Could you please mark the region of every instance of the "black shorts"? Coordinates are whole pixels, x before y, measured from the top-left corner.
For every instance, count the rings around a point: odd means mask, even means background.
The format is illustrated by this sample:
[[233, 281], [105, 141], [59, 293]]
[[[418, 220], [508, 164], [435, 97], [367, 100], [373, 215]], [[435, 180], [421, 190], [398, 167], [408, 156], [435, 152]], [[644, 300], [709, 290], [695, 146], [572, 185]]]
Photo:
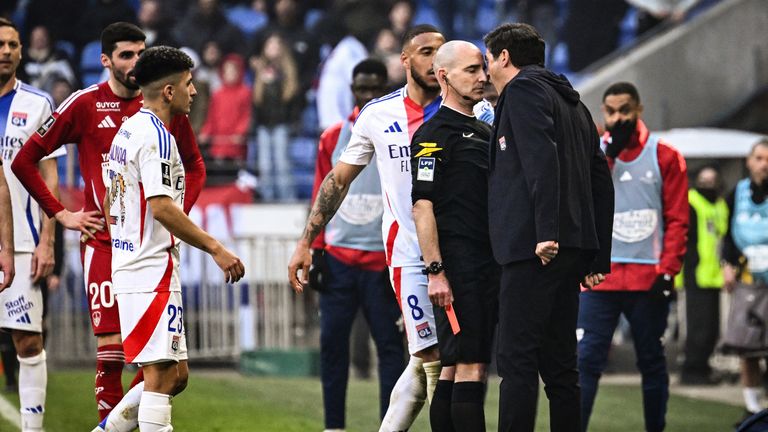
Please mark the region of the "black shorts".
[[469, 271], [455, 270], [446, 272], [454, 297], [453, 310], [456, 315], [460, 330], [458, 334], [454, 335], [444, 308], [434, 307], [438, 338], [438, 345], [443, 366], [453, 366], [457, 363], [490, 363], [494, 331], [498, 320], [499, 267], [495, 265], [490, 265], [478, 270]]

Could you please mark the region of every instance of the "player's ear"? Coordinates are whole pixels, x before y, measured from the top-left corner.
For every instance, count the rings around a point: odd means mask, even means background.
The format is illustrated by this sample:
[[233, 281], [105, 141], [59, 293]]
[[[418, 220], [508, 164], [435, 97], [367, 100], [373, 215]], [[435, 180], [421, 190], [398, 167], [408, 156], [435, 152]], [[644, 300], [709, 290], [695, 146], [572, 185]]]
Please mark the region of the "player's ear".
[[110, 58], [106, 54], [102, 53], [100, 57], [102, 66], [105, 68], [107, 68], [111, 67], [111, 62]]
[[164, 85], [162, 92], [163, 96], [164, 99], [170, 102], [173, 98], [174, 90], [174, 86], [169, 83]]

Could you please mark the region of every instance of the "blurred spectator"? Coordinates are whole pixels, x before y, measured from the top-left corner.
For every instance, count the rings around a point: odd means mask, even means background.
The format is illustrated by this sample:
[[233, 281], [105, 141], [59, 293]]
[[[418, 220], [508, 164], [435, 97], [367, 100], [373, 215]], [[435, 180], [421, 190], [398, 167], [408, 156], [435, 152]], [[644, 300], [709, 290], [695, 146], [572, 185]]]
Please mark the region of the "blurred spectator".
[[57, 107], [72, 94], [74, 90], [74, 86], [66, 79], [58, 77], [52, 81], [50, 93], [51, 97], [53, 100], [54, 107]]
[[[136, 23], [136, 15], [135, 11], [129, 4], [127, 0], [92, 0], [80, 11], [79, 16], [76, 35], [74, 41], [84, 45], [89, 42], [99, 39], [101, 33], [104, 28], [110, 24], [121, 21], [125, 22]], [[70, 27], [73, 23], [66, 23]]]
[[619, 45], [620, 25], [628, 8], [626, 1], [606, 0], [569, 0], [569, 11], [564, 30], [564, 39], [568, 49], [569, 69], [574, 72], [580, 72], [594, 62], [615, 50]]
[[229, 159], [239, 161], [244, 161], [246, 152], [245, 142], [251, 119], [251, 89], [244, 83], [245, 63], [242, 57], [236, 54], [230, 54], [225, 57], [221, 65], [220, 72], [222, 86], [212, 94], [208, 108], [206, 120], [201, 130], [199, 139], [202, 145], [209, 145], [208, 154], [215, 159]]
[[201, 53], [207, 42], [214, 40], [225, 54], [243, 50], [244, 46], [242, 33], [234, 26], [229, 23], [216, 0], [198, 0], [196, 5], [189, 7], [187, 14], [174, 28], [174, 37], [178, 40], [183, 41], [183, 45], [188, 46]]
[[193, 60], [194, 66], [192, 71], [193, 75], [193, 83], [197, 91], [190, 113], [188, 114], [191, 125], [197, 137], [205, 121], [211, 93], [209, 85], [208, 76], [204, 73], [200, 73], [202, 62], [200, 57], [197, 52], [188, 47], [180, 48]]
[[326, 129], [332, 125], [344, 120], [352, 110], [354, 105], [352, 93], [350, 89], [352, 69], [354, 65], [368, 57], [368, 51], [364, 44], [353, 35], [348, 35], [337, 44], [326, 59], [321, 69], [317, 93], [317, 106], [319, 118], [319, 125], [321, 129]]
[[401, 50], [400, 41], [395, 35], [392, 29], [388, 28], [384, 28], [379, 32], [374, 45], [374, 51], [372, 57], [380, 59], [386, 66], [389, 79], [388, 84], [388, 88], [401, 88], [406, 82], [405, 72], [400, 59]]
[[306, 14], [306, 9], [302, 2], [295, 0], [269, 0], [266, 10], [271, 22], [262, 30], [257, 33], [250, 51], [253, 57], [257, 56], [263, 50], [263, 46], [267, 38], [276, 32], [281, 34], [284, 39], [286, 46], [290, 48], [294, 60], [299, 74], [300, 90], [302, 94], [309, 89], [317, 73], [319, 58], [319, 45], [316, 39], [304, 26], [304, 18]]
[[[295, 198], [289, 155], [289, 125], [292, 121], [290, 106], [297, 94], [299, 85], [296, 67], [290, 50], [280, 34], [276, 33], [266, 39], [262, 53], [251, 62], [255, 75], [253, 89], [253, 99], [256, 115], [257, 125], [258, 165], [262, 197], [267, 200], [275, 199], [288, 200]], [[255, 158], [251, 150], [248, 160], [251, 167]]]
[[[37, 26], [43, 26], [50, 30], [51, 38], [55, 40], [65, 40], [73, 42], [80, 40], [80, 36], [79, 27], [72, 23], [78, 23], [82, 14], [88, 7], [90, 0], [69, 0], [65, 1], [57, 0], [30, 0], [27, 6], [25, 18], [24, 29], [31, 29]], [[98, 34], [92, 37], [93, 41], [98, 38]]]
[[711, 166], [705, 166], [696, 174], [694, 187], [688, 191], [690, 210], [687, 249], [683, 266], [683, 277], [685, 289], [686, 321], [687, 332], [684, 350], [685, 357], [680, 376], [680, 383], [686, 385], [712, 385], [717, 383], [717, 379], [713, 377], [709, 361], [720, 335], [720, 289], [724, 283], [720, 267], [719, 246], [728, 228], [728, 207], [721, 195], [721, 184], [719, 172]]
[[137, 14], [139, 26], [146, 35], [146, 40], [145, 42], [147, 47], [162, 45], [177, 47], [179, 44], [172, 34], [172, 23], [170, 17], [168, 17], [159, 0], [142, 0]]
[[667, 20], [674, 23], [680, 23], [685, 17], [687, 12], [697, 4], [700, 0], [627, 0], [628, 3], [634, 6], [638, 9], [638, 20], [637, 35], [641, 35]]
[[52, 89], [54, 81], [61, 78], [65, 79], [74, 87], [78, 82], [69, 58], [64, 52], [55, 48], [49, 34], [48, 29], [43, 26], [38, 26], [31, 30], [29, 41], [24, 50], [19, 70], [20, 79], [49, 93]]
[[[404, 35], [407, 30], [411, 27], [414, 10], [414, 6], [412, 2], [407, 0], [396, 0], [390, 9], [388, 16], [390, 28], [398, 42]], [[400, 51], [399, 46], [397, 51]]]
[[211, 94], [220, 88], [221, 82], [218, 71], [222, 60], [223, 54], [219, 44], [215, 41], [210, 41], [204, 44], [202, 52], [202, 61], [199, 67], [195, 72], [195, 76], [197, 80], [208, 84], [209, 91]]

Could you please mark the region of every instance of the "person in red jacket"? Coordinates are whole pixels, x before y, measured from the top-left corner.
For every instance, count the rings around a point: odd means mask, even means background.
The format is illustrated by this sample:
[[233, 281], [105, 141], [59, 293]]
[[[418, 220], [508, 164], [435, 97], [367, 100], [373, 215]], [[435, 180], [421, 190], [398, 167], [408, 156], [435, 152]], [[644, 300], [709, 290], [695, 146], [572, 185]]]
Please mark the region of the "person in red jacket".
[[249, 129], [251, 121], [251, 88], [244, 83], [245, 63], [242, 57], [236, 54], [230, 54], [224, 58], [220, 67], [221, 87], [213, 93], [208, 109], [206, 120], [200, 132], [200, 143], [210, 145], [208, 152], [213, 159], [229, 159], [239, 161], [244, 161], [246, 152], [246, 135]]
[[[104, 419], [123, 396], [121, 377], [125, 359], [121, 340], [118, 309], [111, 283], [111, 256], [112, 246], [109, 231], [104, 228], [102, 204], [104, 200], [107, 168], [109, 164], [108, 154], [112, 141], [121, 124], [141, 108], [143, 98], [132, 74], [136, 61], [145, 48], [145, 34], [133, 24], [119, 22], [106, 26], [101, 36], [102, 49], [101, 62], [109, 71], [109, 79], [105, 82], [77, 91], [61, 104], [24, 145], [12, 165], [13, 172], [49, 217], [53, 217], [66, 228], [82, 232], [86, 241], [80, 245], [91, 322], [98, 348], [96, 366], [95, 393], [100, 420]], [[85, 187], [84, 192], [85, 206], [82, 211], [72, 212], [66, 209], [47, 187], [37, 168], [38, 162], [66, 143], [76, 143]], [[177, 141], [185, 172], [185, 189], [184, 210], [188, 213], [201, 191], [205, 180], [205, 166], [188, 119], [184, 114], [173, 118], [168, 127]]]
[[581, 293], [578, 323], [578, 366], [580, 375], [582, 430], [586, 430], [597, 390], [599, 379], [605, 367], [613, 334], [622, 313], [630, 323], [638, 367], [642, 373], [645, 428], [650, 432], [664, 430], [669, 381], [662, 338], [666, 329], [674, 276], [680, 271], [685, 250], [689, 216], [686, 162], [676, 149], [652, 136], [640, 117], [643, 109], [637, 89], [631, 83], [621, 82], [609, 86], [603, 97], [603, 112], [606, 132], [602, 144], [611, 168], [615, 191], [615, 204], [610, 273], [603, 283]]

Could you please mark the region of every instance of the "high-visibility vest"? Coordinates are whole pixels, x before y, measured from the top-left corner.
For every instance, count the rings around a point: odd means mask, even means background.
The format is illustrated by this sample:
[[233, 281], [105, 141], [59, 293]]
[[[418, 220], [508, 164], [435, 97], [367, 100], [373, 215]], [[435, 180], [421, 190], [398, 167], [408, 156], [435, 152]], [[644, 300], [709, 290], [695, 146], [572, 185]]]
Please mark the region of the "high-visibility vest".
[[699, 259], [695, 272], [696, 285], [700, 288], [721, 288], [723, 284], [723, 279], [720, 264], [720, 249], [721, 241], [728, 229], [729, 217], [729, 209], [724, 199], [718, 198], [715, 203], [711, 202], [694, 189], [690, 189], [688, 194], [689, 204], [695, 210], [697, 218], [697, 250]]

